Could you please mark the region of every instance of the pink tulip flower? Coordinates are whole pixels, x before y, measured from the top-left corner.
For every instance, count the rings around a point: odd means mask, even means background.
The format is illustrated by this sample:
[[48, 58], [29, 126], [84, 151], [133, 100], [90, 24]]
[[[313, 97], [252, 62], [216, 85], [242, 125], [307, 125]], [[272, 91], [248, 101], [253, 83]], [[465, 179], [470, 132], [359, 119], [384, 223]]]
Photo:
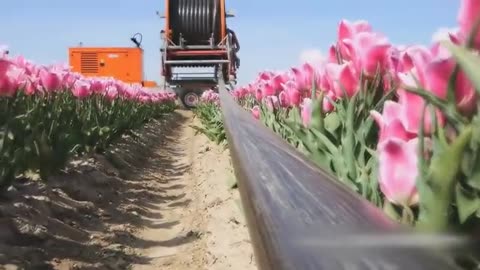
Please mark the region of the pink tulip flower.
[[298, 87], [296, 83], [292, 81], [288, 81], [284, 86], [285, 90], [282, 92], [286, 95], [288, 102], [289, 100], [290, 105], [295, 106], [299, 106], [302, 100], [302, 94]]
[[74, 85], [72, 90], [72, 94], [76, 97], [82, 99], [87, 97], [91, 95], [92, 91], [91, 93], [90, 85], [89, 83], [81, 81], [77, 81]]
[[[480, 17], [480, 1], [476, 0], [461, 0], [461, 3], [457, 18], [460, 28], [460, 35], [467, 37], [470, 35], [476, 22], [477, 22]], [[476, 48], [480, 50], [480, 30], [474, 34], [474, 43]]]
[[291, 104], [290, 97], [288, 96], [287, 95], [285, 91], [281, 91], [278, 97], [280, 106], [283, 108], [286, 108], [290, 106]]
[[356, 73], [351, 63], [348, 62], [343, 64], [338, 64], [330, 63], [326, 65], [326, 75], [325, 79], [329, 81], [328, 84], [331, 88], [329, 90], [334, 92], [336, 97], [343, 97], [347, 94], [347, 97], [351, 97], [359, 90], [360, 84], [360, 77]]
[[407, 141], [394, 137], [392, 138], [387, 138], [378, 145], [379, 173], [379, 182], [380, 188], [387, 200], [394, 204], [408, 206], [417, 204], [419, 199], [417, 191], [416, 184], [418, 173], [418, 138]]
[[298, 90], [306, 90], [308, 91], [312, 89], [312, 86], [314, 82], [314, 70], [313, 66], [307, 63], [305, 63], [305, 64], [298, 68], [292, 68], [291, 70], [293, 74], [295, 79], [295, 83], [297, 84]]
[[254, 118], [258, 120], [259, 118], [260, 120], [260, 109], [258, 105], [254, 106], [251, 110], [251, 112]]
[[312, 106], [313, 101], [309, 98], [304, 98], [304, 99], [301, 106], [301, 116], [303, 124], [306, 127], [308, 127], [311, 121], [312, 113]]
[[381, 114], [376, 111], [371, 111], [370, 113], [372, 117], [375, 121], [379, 128], [379, 136], [378, 143], [380, 144], [387, 139], [396, 138], [406, 141], [415, 137], [417, 134], [409, 133], [403, 124], [402, 118], [402, 105], [393, 101], [388, 100], [384, 104], [383, 113]]
[[61, 79], [58, 73], [54, 72], [55, 71], [50, 71], [46, 69], [41, 69], [43, 70], [40, 70], [39, 76], [41, 84], [47, 92], [52, 92], [58, 90], [61, 86]]
[[374, 77], [377, 71], [383, 74], [388, 66], [388, 62], [389, 52], [391, 45], [385, 37], [379, 34], [371, 32], [360, 32], [351, 39], [347, 39], [343, 41], [349, 52], [349, 54], [357, 69], [362, 71], [365, 76], [370, 77]]
[[339, 24], [337, 37], [338, 39], [339, 53], [340, 51], [341, 58], [348, 61], [352, 59], [353, 57], [351, 48], [344, 41], [352, 40], [358, 33], [366, 32], [370, 32], [373, 30], [367, 21], [361, 21], [351, 22], [347, 20], [342, 20]]

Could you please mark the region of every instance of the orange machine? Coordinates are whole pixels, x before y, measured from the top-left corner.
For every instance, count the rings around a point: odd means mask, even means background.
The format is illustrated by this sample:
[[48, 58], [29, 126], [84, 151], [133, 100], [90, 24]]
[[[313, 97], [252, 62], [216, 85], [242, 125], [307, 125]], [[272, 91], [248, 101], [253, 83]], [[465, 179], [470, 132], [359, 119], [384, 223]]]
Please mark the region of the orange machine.
[[183, 67], [194, 68], [215, 67], [215, 77], [217, 74], [218, 68], [220, 68], [226, 82], [236, 78], [236, 71], [239, 66], [239, 60], [236, 54], [240, 48], [236, 35], [232, 30], [227, 28], [226, 18], [233, 16], [226, 13], [225, 0], [204, 0], [199, 2], [198, 0], [165, 0], [165, 29], [161, 31], [164, 42], [161, 50], [162, 54], [163, 76], [165, 76], [166, 82], [175, 83], [179, 81], [183, 74], [173, 71], [174, 68]]
[[140, 46], [140, 42], [134, 37], [130, 38], [136, 45], [136, 47], [84, 47], [82, 46], [69, 48], [69, 64], [74, 72], [78, 72], [85, 76], [98, 76], [113, 77], [127, 83], [139, 83], [147, 87], [155, 87], [156, 83], [152, 81], [144, 81], [143, 66], [143, 50]]
[[[198, 100], [200, 94], [206, 89], [215, 88], [221, 75], [225, 83], [231, 84], [236, 82], [236, 72], [239, 67], [239, 59], [236, 55], [240, 48], [238, 40], [234, 32], [227, 27], [226, 19], [234, 15], [226, 13], [225, 0], [165, 0], [165, 14], [161, 17], [165, 18], [165, 28], [161, 31], [163, 42], [161, 50], [162, 56], [162, 74], [165, 78], [165, 83], [174, 88], [186, 107], [193, 107]], [[210, 72], [205, 72], [206, 68]]]

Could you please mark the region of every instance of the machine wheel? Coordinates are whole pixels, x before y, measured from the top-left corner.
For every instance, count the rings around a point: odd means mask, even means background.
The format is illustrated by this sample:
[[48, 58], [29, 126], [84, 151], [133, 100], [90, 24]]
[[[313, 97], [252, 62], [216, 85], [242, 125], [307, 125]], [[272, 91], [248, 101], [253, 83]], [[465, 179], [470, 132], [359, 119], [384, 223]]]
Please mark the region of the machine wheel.
[[200, 96], [196, 91], [188, 90], [186, 91], [182, 91], [182, 92], [179, 97], [180, 97], [180, 99], [185, 108], [190, 109], [195, 108], [197, 104], [200, 100]]

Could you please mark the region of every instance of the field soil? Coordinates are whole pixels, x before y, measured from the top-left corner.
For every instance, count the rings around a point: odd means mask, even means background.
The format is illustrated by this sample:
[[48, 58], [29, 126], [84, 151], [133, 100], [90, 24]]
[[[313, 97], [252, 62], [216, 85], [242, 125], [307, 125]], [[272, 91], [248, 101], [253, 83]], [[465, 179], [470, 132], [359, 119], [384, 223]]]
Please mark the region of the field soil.
[[190, 270], [213, 269], [256, 270], [255, 263], [243, 214], [240, 210], [238, 192], [229, 188], [234, 179], [228, 150], [223, 146], [214, 145], [190, 126], [200, 124], [190, 111], [177, 111], [164, 119], [151, 122], [134, 134], [124, 137], [108, 152], [102, 155], [93, 155], [72, 161], [70, 166], [61, 174], [51, 178], [47, 183], [37, 180], [35, 175], [27, 175], [28, 180], [20, 180], [0, 198], [0, 269], [62, 269], [79, 269]]

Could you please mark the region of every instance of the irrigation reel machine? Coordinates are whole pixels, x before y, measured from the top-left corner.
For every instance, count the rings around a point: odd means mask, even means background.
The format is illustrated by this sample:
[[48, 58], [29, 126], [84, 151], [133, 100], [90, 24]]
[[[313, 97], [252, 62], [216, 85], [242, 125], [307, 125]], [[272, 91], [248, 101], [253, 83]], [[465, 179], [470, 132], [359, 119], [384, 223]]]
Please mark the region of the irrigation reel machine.
[[210, 89], [217, 90], [219, 80], [223, 79], [226, 85], [232, 87], [236, 82], [236, 73], [240, 63], [237, 54], [240, 48], [235, 32], [227, 28], [226, 17], [234, 17], [226, 13], [225, 0], [165, 0], [165, 13], [162, 17], [165, 21], [165, 29], [161, 31], [163, 43], [161, 50], [162, 72], [164, 79], [164, 87], [174, 90], [186, 108], [191, 108], [195, 107], [203, 91]]

